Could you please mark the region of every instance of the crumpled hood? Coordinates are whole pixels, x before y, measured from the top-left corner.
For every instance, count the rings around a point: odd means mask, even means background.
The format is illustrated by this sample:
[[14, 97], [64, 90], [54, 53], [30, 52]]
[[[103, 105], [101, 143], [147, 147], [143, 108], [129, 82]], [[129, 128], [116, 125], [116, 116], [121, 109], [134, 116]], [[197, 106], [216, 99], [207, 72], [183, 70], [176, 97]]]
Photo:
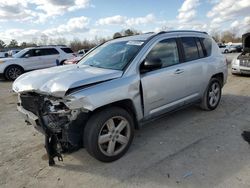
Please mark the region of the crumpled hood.
[[98, 68], [85, 65], [65, 65], [67, 66], [62, 66], [45, 69], [30, 72], [22, 75], [16, 79], [12, 86], [14, 91], [18, 93], [27, 92], [31, 92], [33, 91], [37, 93], [45, 94], [54, 96], [59, 97], [63, 97], [68, 89], [95, 83], [112, 79], [117, 78], [122, 76], [122, 71], [106, 69]]

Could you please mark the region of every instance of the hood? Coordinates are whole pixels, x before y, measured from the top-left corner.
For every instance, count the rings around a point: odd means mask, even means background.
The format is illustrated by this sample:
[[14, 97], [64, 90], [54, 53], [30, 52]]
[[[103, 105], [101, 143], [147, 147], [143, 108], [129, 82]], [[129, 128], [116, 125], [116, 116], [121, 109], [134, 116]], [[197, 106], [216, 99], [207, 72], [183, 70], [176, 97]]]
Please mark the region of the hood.
[[244, 52], [250, 52], [250, 33], [245, 33], [247, 34], [242, 35], [242, 39], [243, 49]]
[[20, 58], [8, 57], [6, 58], [1, 58], [0, 61], [5, 62], [13, 61], [18, 59]]
[[62, 66], [39, 70], [24, 74], [17, 78], [13, 84], [13, 90], [18, 93], [27, 92], [34, 92], [59, 97], [63, 97], [68, 90], [74, 88], [86, 85], [121, 77], [123, 72], [116, 70], [105, 69], [93, 67], [86, 65], [68, 65], [66, 66]]

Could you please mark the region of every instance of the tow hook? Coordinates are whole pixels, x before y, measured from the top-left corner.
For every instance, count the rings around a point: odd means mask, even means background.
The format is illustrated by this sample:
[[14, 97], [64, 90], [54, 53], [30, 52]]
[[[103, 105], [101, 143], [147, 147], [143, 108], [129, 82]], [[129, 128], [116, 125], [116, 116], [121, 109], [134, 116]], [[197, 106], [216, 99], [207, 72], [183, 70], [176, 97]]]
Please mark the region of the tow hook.
[[49, 166], [54, 166], [55, 164], [54, 158], [57, 157], [58, 159], [58, 161], [63, 161], [62, 154], [61, 156], [62, 150], [61, 143], [59, 141], [57, 135], [53, 134], [51, 135], [45, 135], [45, 146], [47, 153], [49, 161]]

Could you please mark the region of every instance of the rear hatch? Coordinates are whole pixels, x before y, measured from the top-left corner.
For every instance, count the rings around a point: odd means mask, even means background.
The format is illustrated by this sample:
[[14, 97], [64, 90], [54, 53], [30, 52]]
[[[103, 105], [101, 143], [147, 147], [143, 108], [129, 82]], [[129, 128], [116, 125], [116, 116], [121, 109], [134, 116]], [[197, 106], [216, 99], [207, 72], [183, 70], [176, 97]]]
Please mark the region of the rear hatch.
[[248, 52], [249, 54], [250, 50], [250, 33], [247, 33], [243, 35], [242, 36], [243, 50], [244, 52]]

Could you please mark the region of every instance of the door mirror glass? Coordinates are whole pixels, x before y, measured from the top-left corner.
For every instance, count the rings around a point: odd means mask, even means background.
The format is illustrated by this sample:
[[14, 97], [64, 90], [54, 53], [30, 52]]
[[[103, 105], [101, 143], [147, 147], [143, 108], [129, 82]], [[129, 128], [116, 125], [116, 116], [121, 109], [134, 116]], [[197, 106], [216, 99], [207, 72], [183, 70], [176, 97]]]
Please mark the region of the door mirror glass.
[[161, 59], [157, 58], [148, 58], [144, 60], [141, 66], [141, 71], [144, 72], [150, 71], [161, 68], [162, 66], [162, 64]]
[[28, 58], [30, 57], [30, 54], [27, 54], [23, 57]]

